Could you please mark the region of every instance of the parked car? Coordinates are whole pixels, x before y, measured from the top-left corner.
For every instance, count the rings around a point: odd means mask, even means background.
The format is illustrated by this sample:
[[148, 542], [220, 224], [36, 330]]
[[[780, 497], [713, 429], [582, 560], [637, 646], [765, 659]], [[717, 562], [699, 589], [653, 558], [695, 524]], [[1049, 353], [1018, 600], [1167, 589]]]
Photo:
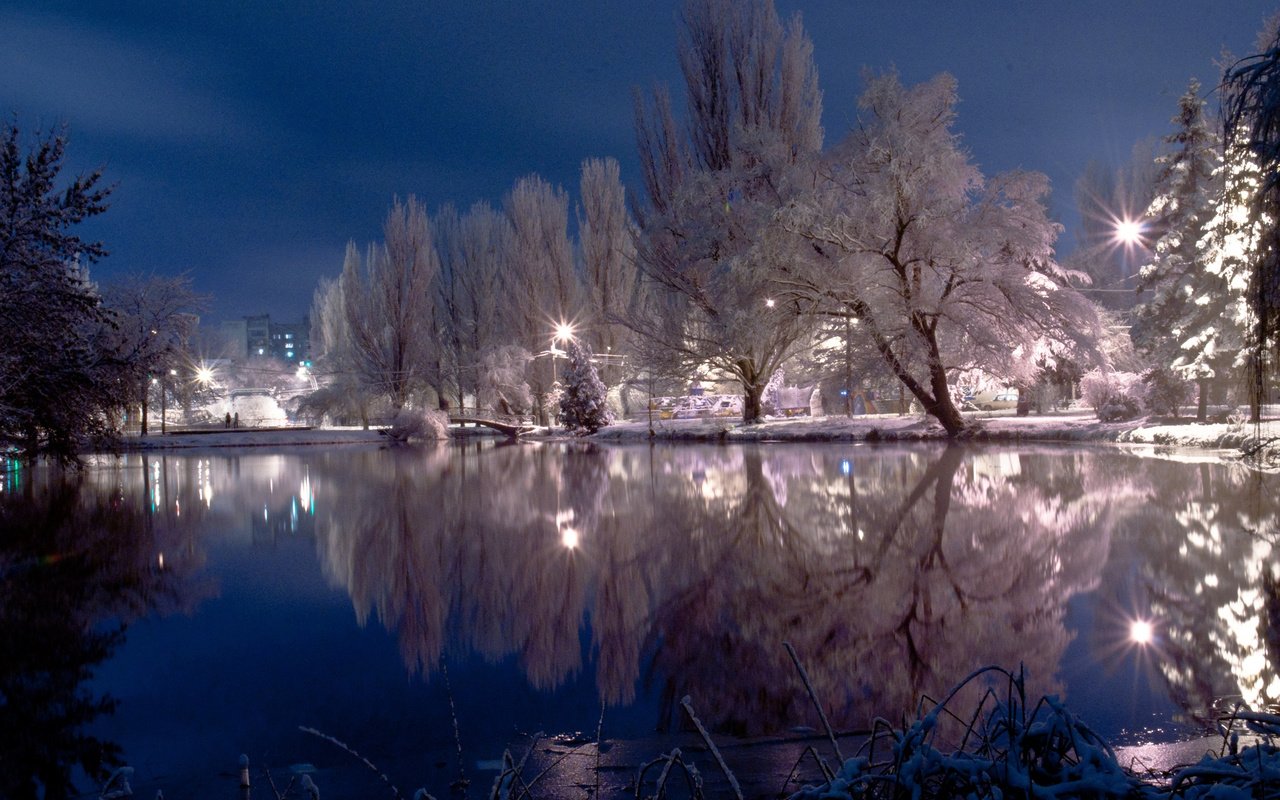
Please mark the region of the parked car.
[[987, 411], [1001, 410], [1015, 408], [1018, 401], [1018, 391], [1014, 389], [1003, 389], [983, 392], [978, 393], [967, 399], [967, 403], [978, 410]]

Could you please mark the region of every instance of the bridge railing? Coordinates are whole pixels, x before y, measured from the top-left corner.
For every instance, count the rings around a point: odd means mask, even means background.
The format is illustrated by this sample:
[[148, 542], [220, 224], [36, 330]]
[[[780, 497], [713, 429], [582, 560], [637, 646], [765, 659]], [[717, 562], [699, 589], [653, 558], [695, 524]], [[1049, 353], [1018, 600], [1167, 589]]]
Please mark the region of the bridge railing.
[[482, 419], [512, 425], [535, 425], [532, 415], [526, 415], [504, 414], [491, 409], [465, 407], [450, 407], [448, 414], [451, 421], [462, 419]]

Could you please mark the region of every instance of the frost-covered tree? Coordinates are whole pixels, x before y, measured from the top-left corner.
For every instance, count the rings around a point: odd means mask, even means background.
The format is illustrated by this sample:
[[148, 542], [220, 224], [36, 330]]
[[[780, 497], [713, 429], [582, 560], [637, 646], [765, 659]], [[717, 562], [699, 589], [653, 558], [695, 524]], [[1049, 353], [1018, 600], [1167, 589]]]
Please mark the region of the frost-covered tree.
[[386, 397], [395, 412], [407, 405], [415, 392], [423, 388], [431, 371], [434, 354], [433, 287], [441, 268], [425, 208], [411, 195], [406, 204], [396, 199], [384, 223], [384, 243], [371, 246], [363, 262], [353, 242], [348, 245], [341, 281], [343, 318], [349, 349], [349, 364], [361, 388]]
[[506, 217], [486, 203], [477, 203], [464, 215], [459, 216], [453, 206], [446, 206], [434, 217], [433, 227], [441, 260], [441, 274], [437, 296], [442, 335], [441, 344], [447, 351], [447, 361], [460, 406], [466, 404], [465, 397], [478, 397], [484, 355], [502, 342], [503, 331], [500, 324], [499, 313], [501, 299], [499, 282], [504, 261], [511, 249], [511, 225]]
[[[1245, 148], [1228, 145], [1223, 162], [1219, 165], [1217, 179], [1220, 183], [1221, 193], [1200, 245], [1204, 254], [1203, 271], [1195, 296], [1201, 316], [1198, 325], [1181, 332], [1183, 356], [1174, 365], [1188, 371], [1205, 369], [1204, 363], [1228, 366], [1247, 373], [1255, 351], [1253, 337], [1260, 331], [1252, 324], [1255, 318], [1253, 284], [1257, 243], [1264, 237], [1264, 221], [1251, 215], [1250, 204], [1262, 181], [1262, 176], [1251, 152]], [[1257, 417], [1259, 409], [1255, 402], [1252, 413]]]
[[346, 318], [345, 298], [340, 279], [332, 280], [322, 279], [314, 295], [310, 317], [311, 321], [312, 373], [316, 375], [321, 385], [302, 402], [300, 409], [304, 414], [321, 418], [325, 416], [343, 420], [356, 419], [367, 429], [372, 405], [376, 397], [372, 390], [361, 383]]
[[[553, 328], [557, 323], [573, 321], [581, 311], [581, 287], [574, 267], [573, 248], [568, 235], [568, 194], [534, 175], [520, 179], [505, 198], [504, 206], [512, 230], [500, 280], [501, 318], [507, 341], [534, 353], [541, 351], [550, 343]], [[542, 400], [551, 383], [550, 361], [544, 370], [530, 369], [535, 404], [540, 413]]]
[[625, 190], [621, 182], [618, 162], [612, 158], [594, 159], [584, 160], [581, 170], [578, 235], [583, 277], [588, 303], [584, 338], [594, 345], [596, 352], [620, 354], [624, 349], [626, 329], [620, 321], [634, 300], [638, 275], [635, 258], [635, 227], [627, 211]]
[[817, 304], [824, 313], [857, 319], [857, 331], [870, 341], [900, 382], [952, 435], [966, 427], [952, 397], [949, 382], [956, 371], [977, 368], [1011, 385], [1031, 384], [1047, 359], [1090, 356], [1099, 329], [1096, 309], [1069, 284], [1077, 277], [1054, 262], [1053, 245], [1060, 228], [1045, 213], [1046, 178], [1039, 173], [1012, 172], [985, 179], [960, 146], [954, 130], [955, 80], [944, 74], [916, 87], [903, 87], [895, 73], [871, 79], [861, 102], [862, 123], [822, 161], [811, 189], [776, 216], [781, 229], [807, 243], [807, 257], [780, 265], [789, 294]]
[[789, 198], [798, 169], [822, 149], [821, 96], [810, 43], [798, 16], [784, 28], [770, 0], [688, 0], [683, 9], [679, 56], [688, 104], [688, 132], [678, 130], [666, 91], [657, 92], [651, 104], [637, 97], [637, 140], [649, 202], [641, 211], [642, 234], [637, 254], [650, 302], [632, 317], [631, 325], [646, 343], [650, 360], [677, 375], [708, 367], [738, 380], [744, 395], [743, 421], [756, 422], [761, 416], [760, 395], [769, 376], [798, 349], [810, 326], [794, 304], [775, 303], [774, 266], [794, 257], [790, 243], [763, 240], [768, 220]]
[[1259, 226], [1259, 235], [1248, 250], [1251, 270], [1250, 304], [1253, 315], [1251, 378], [1255, 388], [1254, 407], [1256, 416], [1266, 384], [1266, 363], [1280, 345], [1280, 14], [1269, 20], [1258, 38], [1256, 54], [1237, 63], [1227, 70], [1223, 86], [1225, 140], [1247, 150], [1258, 167], [1261, 183], [1247, 200], [1250, 222]]
[[571, 432], [594, 433], [609, 423], [609, 413], [607, 401], [607, 389], [599, 377], [595, 365], [591, 363], [591, 348], [571, 338], [567, 343], [568, 364], [561, 379], [563, 387], [559, 404], [558, 421]]
[[1165, 139], [1172, 149], [1157, 160], [1162, 165], [1154, 199], [1144, 215], [1161, 234], [1153, 246], [1152, 261], [1141, 269], [1138, 291], [1151, 293], [1137, 309], [1132, 335], [1136, 344], [1158, 368], [1168, 367], [1199, 384], [1198, 421], [1205, 421], [1210, 383], [1230, 363], [1244, 340], [1224, 305], [1229, 303], [1230, 288], [1223, 275], [1209, 268], [1215, 241], [1211, 233], [1223, 193], [1221, 141], [1210, 119], [1206, 116], [1198, 82], [1194, 81], [1179, 102], [1179, 113], [1173, 120], [1178, 129]]
[[78, 443], [85, 438], [110, 435], [103, 409], [111, 404], [111, 387], [103, 386], [95, 373], [99, 360], [91, 338], [104, 322], [97, 291], [89, 280], [86, 265], [106, 255], [103, 243], [82, 240], [75, 231], [80, 223], [105, 211], [110, 188], [101, 186], [100, 170], [63, 180], [66, 137], [60, 132], [37, 136], [29, 149], [25, 148], [17, 125], [11, 122], [0, 129], [0, 445], [19, 448], [28, 459], [46, 452], [64, 461], [74, 459]]
[[514, 345], [504, 345], [487, 349], [481, 358], [478, 401], [482, 408], [494, 410], [505, 415], [523, 415], [530, 412], [535, 404], [526, 377], [531, 355], [527, 350]]
[[187, 373], [171, 379], [170, 371], [190, 372], [189, 342], [199, 322], [198, 312], [205, 301], [195, 292], [187, 275], [170, 276], [132, 274], [106, 285], [101, 293], [107, 321], [98, 337], [105, 374], [119, 383], [117, 402], [121, 409], [137, 404], [141, 406], [141, 434], [148, 433], [149, 402], [153, 389], [178, 392], [191, 377]]

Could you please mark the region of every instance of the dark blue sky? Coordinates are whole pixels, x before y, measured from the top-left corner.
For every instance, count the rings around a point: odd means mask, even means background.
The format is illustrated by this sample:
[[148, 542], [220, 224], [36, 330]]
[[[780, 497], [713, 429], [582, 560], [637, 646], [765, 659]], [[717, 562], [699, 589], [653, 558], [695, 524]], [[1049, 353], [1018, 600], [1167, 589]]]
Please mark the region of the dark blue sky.
[[[214, 296], [209, 320], [266, 312], [286, 321], [307, 312], [318, 277], [338, 274], [345, 242], [374, 240], [393, 195], [417, 194], [433, 208], [449, 200], [464, 208], [482, 198], [496, 203], [517, 177], [534, 171], [576, 193], [578, 166], [587, 156], [617, 156], [629, 187], [639, 187], [632, 131], [631, 88], [663, 80], [677, 89], [675, 0], [582, 0], [578, 2], [230, 2], [75, 2], [8, 0], [0, 6], [0, 108], [26, 128], [69, 122], [73, 168], [102, 166], [118, 186], [111, 211], [92, 223], [91, 234], [104, 240], [112, 254], [92, 271], [100, 281], [125, 271], [191, 273], [198, 289]], [[967, 2], [912, 0], [776, 0], [784, 18], [799, 9], [812, 36], [825, 99], [827, 142], [836, 141], [854, 120], [862, 68], [897, 68], [908, 83], [948, 70], [960, 81], [959, 130], [985, 173], [1018, 167], [1046, 171], [1053, 183], [1052, 211], [1069, 226], [1061, 247], [1072, 244], [1072, 184], [1090, 158], [1126, 164], [1135, 141], [1168, 132], [1177, 100], [1194, 74], [1210, 87], [1218, 77], [1213, 63], [1224, 47], [1245, 55], [1266, 16], [1280, 9], [1276, 0], [991, 0]]]

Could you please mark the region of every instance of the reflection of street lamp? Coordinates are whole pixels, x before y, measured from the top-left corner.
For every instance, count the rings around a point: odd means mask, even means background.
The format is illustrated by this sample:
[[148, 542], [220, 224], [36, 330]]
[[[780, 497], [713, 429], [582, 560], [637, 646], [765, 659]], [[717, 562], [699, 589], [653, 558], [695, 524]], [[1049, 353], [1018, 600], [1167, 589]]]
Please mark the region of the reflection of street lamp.
[[1130, 625], [1129, 639], [1135, 644], [1144, 645], [1152, 643], [1154, 639], [1154, 629], [1151, 622], [1144, 620], [1135, 620]]

